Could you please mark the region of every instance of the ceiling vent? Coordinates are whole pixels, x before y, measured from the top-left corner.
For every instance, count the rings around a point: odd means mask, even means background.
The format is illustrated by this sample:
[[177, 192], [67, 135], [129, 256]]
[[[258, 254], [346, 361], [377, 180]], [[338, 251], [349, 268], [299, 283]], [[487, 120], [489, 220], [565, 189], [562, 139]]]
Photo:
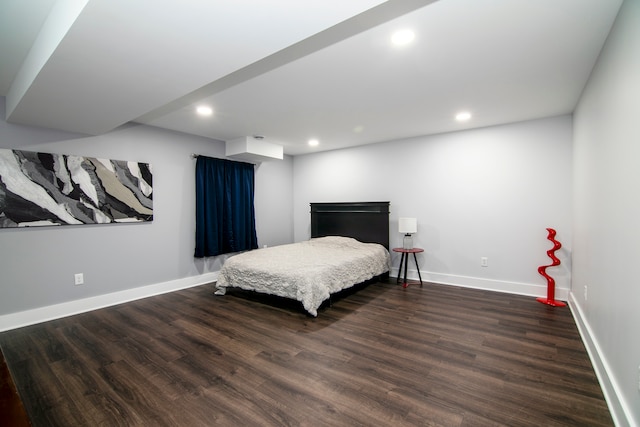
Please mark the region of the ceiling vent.
[[226, 157], [230, 159], [252, 163], [258, 163], [271, 160], [283, 160], [283, 147], [266, 141], [263, 136], [252, 136], [250, 137], [243, 137], [232, 140], [226, 141]]

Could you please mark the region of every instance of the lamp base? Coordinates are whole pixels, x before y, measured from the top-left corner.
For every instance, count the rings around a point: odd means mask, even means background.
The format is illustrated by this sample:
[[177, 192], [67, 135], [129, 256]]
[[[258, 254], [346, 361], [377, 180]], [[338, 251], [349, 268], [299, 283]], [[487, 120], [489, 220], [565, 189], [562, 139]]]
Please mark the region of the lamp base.
[[403, 239], [403, 249], [413, 249], [413, 242], [412, 235], [407, 233], [405, 235]]

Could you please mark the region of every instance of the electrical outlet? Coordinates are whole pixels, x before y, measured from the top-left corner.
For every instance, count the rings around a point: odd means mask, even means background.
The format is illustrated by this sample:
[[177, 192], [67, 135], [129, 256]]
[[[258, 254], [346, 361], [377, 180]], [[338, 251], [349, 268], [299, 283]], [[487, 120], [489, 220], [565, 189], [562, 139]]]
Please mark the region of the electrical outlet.
[[481, 267], [488, 267], [488, 257], [481, 257]]
[[84, 283], [84, 278], [83, 273], [78, 273], [74, 275], [74, 284], [77, 285], [83, 285]]
[[584, 287], [584, 300], [587, 301], [588, 299], [588, 288], [586, 284]]

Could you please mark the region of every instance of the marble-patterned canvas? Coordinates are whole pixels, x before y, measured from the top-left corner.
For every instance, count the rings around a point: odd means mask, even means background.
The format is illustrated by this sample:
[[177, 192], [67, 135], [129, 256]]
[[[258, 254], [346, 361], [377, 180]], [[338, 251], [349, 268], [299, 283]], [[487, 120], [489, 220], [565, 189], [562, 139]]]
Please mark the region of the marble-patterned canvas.
[[114, 223], [152, 221], [153, 217], [152, 188], [152, 169], [150, 164], [144, 163], [5, 149], [0, 149], [0, 228], [58, 225]]

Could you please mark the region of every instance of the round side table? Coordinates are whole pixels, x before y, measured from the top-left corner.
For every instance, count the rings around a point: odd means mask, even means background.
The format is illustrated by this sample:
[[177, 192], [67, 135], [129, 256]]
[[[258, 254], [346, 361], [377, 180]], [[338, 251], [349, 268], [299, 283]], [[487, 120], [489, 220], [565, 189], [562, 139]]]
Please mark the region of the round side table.
[[416, 266], [420, 281], [420, 286], [424, 285], [423, 284], [421, 277], [420, 271], [417, 260], [416, 254], [419, 253], [424, 252], [424, 249], [420, 248], [404, 249], [406, 248], [393, 248], [392, 250], [395, 252], [401, 253], [401, 259], [396, 283], [399, 283], [400, 279], [400, 274], [402, 270], [403, 262], [404, 264], [404, 269], [403, 288], [406, 288], [410, 285], [407, 281], [407, 276], [408, 262], [409, 254], [413, 254], [414, 261]]

